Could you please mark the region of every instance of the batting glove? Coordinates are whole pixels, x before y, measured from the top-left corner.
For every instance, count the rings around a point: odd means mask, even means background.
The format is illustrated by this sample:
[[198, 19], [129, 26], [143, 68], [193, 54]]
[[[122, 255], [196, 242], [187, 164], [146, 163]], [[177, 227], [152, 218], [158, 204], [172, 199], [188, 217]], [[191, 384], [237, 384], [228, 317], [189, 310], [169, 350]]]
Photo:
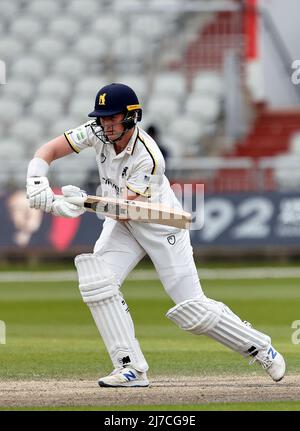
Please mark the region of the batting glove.
[[40, 209], [46, 212], [50, 212], [54, 196], [53, 192], [49, 185], [49, 181], [48, 181], [47, 177], [28, 177], [26, 186], [27, 190], [27, 196], [29, 203], [30, 208]]
[[83, 205], [84, 205], [84, 201], [87, 196], [86, 192], [83, 191], [79, 188], [75, 186], [69, 185], [61, 188], [63, 195], [59, 197], [53, 201], [51, 211], [55, 216], [60, 216], [68, 218], [75, 218], [83, 214], [86, 210]]

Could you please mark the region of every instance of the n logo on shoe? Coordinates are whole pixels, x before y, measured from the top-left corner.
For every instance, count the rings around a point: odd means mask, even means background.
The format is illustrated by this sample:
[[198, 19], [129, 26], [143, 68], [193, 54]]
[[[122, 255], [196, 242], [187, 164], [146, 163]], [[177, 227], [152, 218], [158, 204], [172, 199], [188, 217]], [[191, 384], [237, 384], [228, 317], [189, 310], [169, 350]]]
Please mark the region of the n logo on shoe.
[[271, 355], [273, 360], [274, 358], [275, 360], [275, 358], [277, 354], [277, 353], [271, 346], [268, 351], [268, 355]]
[[123, 374], [124, 376], [128, 381], [133, 380], [136, 378], [136, 375], [131, 371], [128, 372]]

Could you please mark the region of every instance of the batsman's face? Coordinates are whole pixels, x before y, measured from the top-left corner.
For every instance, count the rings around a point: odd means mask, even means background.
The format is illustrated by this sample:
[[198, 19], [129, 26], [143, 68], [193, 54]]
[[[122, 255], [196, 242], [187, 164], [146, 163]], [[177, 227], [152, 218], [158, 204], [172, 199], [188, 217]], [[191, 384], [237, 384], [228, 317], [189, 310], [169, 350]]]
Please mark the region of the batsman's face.
[[116, 115], [104, 117], [100, 117], [100, 123], [106, 136], [110, 139], [113, 140], [115, 139], [123, 132], [124, 128], [122, 122], [124, 118], [124, 114], [116, 114]]

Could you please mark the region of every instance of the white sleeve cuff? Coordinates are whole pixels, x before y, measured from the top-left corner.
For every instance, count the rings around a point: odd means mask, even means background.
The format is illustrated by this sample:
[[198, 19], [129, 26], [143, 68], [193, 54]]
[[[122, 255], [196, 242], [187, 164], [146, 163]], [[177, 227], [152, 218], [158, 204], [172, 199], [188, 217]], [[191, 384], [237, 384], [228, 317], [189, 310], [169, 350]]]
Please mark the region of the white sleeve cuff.
[[30, 162], [28, 166], [27, 175], [27, 177], [39, 176], [39, 177], [43, 176], [47, 176], [47, 175], [49, 168], [49, 164], [44, 160], [40, 158], [36, 157], [30, 161]]

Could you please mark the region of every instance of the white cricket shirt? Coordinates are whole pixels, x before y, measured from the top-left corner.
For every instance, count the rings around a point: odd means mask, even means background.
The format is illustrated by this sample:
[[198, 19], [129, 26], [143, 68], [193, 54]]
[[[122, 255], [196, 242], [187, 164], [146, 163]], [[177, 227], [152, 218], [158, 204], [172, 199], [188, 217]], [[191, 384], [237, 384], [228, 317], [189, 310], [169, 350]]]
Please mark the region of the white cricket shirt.
[[156, 143], [145, 131], [136, 126], [132, 136], [125, 149], [121, 153], [116, 154], [113, 144], [107, 143], [103, 143], [99, 138], [95, 136], [90, 126], [93, 120], [85, 123], [77, 128], [66, 131], [65, 136], [73, 150], [77, 153], [89, 147], [93, 147], [96, 154], [96, 160], [98, 168], [101, 188], [97, 190], [97, 195], [116, 197], [122, 197], [122, 189], [126, 188], [140, 195], [148, 197], [149, 201], [154, 202], [161, 202], [168, 206], [176, 208], [182, 208], [173, 191], [170, 186], [169, 180], [165, 177], [165, 162], [160, 150]]

